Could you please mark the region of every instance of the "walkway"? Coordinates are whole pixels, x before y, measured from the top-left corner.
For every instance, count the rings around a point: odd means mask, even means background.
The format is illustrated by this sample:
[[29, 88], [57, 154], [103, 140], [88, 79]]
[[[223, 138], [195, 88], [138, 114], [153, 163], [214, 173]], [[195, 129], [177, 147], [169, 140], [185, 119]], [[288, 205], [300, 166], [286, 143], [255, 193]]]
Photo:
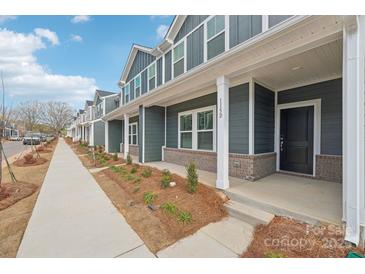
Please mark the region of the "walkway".
[[34, 209], [18, 251], [17, 257], [154, 257], [152, 253], [146, 248], [143, 242], [127, 223], [124, 218], [113, 205], [94, 179], [63, 139], [60, 139], [55, 152]]

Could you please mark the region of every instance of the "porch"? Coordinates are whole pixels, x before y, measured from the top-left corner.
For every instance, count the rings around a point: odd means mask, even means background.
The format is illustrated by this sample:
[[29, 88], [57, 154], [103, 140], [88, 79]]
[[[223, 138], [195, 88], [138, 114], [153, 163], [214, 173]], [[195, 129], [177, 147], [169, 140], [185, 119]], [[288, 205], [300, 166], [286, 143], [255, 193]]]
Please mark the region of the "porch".
[[[234, 177], [229, 177], [230, 183], [230, 188], [224, 191], [231, 199], [265, 211], [276, 215], [287, 216], [310, 223], [325, 222], [323, 223], [341, 224], [342, 220], [342, 184], [309, 178], [279, 173], [275, 173], [268, 176], [252, 182]], [[161, 161], [145, 163], [146, 165], [160, 169], [168, 169], [173, 173], [186, 177], [186, 171], [184, 166]], [[216, 173], [206, 171], [202, 170], [198, 170], [199, 178], [200, 182], [210, 186], [215, 187], [216, 181]]]

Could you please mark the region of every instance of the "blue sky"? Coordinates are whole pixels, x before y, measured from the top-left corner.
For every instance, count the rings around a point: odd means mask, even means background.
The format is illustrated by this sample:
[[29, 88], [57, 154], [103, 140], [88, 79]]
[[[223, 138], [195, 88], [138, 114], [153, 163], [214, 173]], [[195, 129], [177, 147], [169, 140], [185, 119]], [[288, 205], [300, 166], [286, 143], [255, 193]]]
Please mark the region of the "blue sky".
[[75, 107], [82, 107], [83, 100], [92, 98], [92, 91], [95, 87], [112, 91], [118, 91], [117, 84], [130, 50], [132, 43], [153, 47], [158, 43], [166, 30], [173, 20], [173, 16], [54, 16], [20, 16], [8, 17], [0, 16], [0, 37], [2, 41], [0, 48], [0, 69], [3, 70], [7, 94], [7, 102], [14, 105], [22, 101], [37, 99], [38, 100], [63, 100], [69, 102]]

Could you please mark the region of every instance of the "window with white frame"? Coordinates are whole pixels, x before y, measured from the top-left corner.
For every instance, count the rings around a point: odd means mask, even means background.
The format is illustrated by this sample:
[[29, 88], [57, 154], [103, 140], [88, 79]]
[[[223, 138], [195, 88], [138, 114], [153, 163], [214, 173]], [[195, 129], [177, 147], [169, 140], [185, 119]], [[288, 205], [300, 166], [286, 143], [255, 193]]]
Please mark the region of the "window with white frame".
[[156, 63], [153, 63], [150, 67], [149, 65], [148, 72], [149, 89], [150, 90], [151, 90], [155, 88], [156, 84]]
[[205, 107], [206, 108], [197, 109], [185, 112], [179, 113], [179, 148], [210, 151], [215, 151], [216, 136], [215, 131], [216, 129], [215, 106]]
[[134, 83], [134, 88], [135, 98], [139, 97], [140, 96], [141, 88], [141, 77], [139, 74], [136, 78], [135, 76]]
[[207, 58], [208, 60], [214, 57], [223, 52], [224, 52], [225, 48], [225, 16], [221, 15], [217, 15], [210, 19], [207, 23]]
[[138, 123], [137, 122], [129, 124], [129, 144], [136, 145], [138, 144]]
[[176, 77], [183, 73], [184, 73], [185, 68], [184, 67], [185, 45], [184, 41], [181, 41], [173, 50], [173, 67], [174, 77]]
[[125, 87], [125, 104], [129, 102], [130, 98], [130, 86], [128, 83]]

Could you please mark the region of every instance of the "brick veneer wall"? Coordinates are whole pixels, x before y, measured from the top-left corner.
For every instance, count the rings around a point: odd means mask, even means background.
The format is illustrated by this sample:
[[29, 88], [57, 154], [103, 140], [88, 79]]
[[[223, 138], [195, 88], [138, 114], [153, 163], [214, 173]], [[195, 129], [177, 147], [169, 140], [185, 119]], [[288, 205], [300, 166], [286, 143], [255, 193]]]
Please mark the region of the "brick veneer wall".
[[342, 156], [336, 155], [325, 155], [321, 154], [323, 155], [316, 155], [316, 176], [319, 180], [320, 179], [333, 182], [342, 183]]
[[[129, 145], [129, 153], [134, 156], [139, 156], [139, 146], [137, 145]], [[120, 152], [123, 153], [124, 153], [124, 145], [122, 142], [120, 145]]]
[[[274, 173], [276, 169], [276, 153], [268, 153], [253, 155], [239, 154], [229, 153], [229, 175], [235, 177], [242, 178], [253, 181]], [[217, 166], [217, 157], [215, 152], [195, 151], [183, 149], [169, 148], [164, 148], [164, 161], [186, 166], [191, 160], [195, 163], [198, 169], [204, 170], [212, 172], [216, 172]]]

